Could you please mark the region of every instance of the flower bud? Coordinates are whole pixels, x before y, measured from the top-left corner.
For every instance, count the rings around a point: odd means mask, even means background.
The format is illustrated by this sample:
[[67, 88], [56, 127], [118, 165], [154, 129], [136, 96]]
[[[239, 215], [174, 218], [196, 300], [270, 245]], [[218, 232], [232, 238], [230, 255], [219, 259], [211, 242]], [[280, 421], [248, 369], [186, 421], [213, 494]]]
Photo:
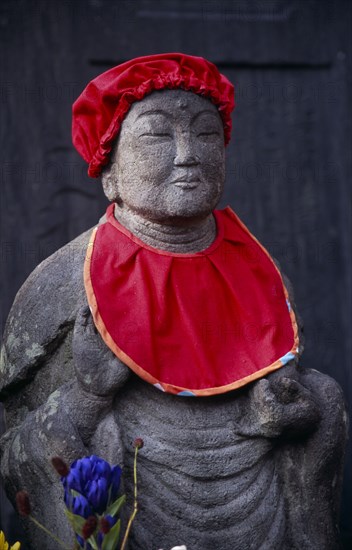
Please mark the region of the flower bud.
[[66, 477], [69, 473], [70, 470], [66, 463], [59, 457], [54, 457], [50, 460], [54, 468], [61, 477]]
[[82, 528], [82, 536], [84, 540], [86, 540], [95, 532], [97, 525], [97, 520], [95, 516], [89, 516], [84, 524]]
[[31, 512], [31, 509], [28, 492], [23, 490], [16, 493], [16, 503], [19, 514], [23, 516], [29, 516]]
[[142, 438], [136, 438], [134, 442], [134, 447], [140, 449], [144, 446], [144, 442]]
[[100, 529], [101, 533], [106, 534], [110, 532], [111, 527], [110, 523], [107, 518], [103, 517], [100, 521]]

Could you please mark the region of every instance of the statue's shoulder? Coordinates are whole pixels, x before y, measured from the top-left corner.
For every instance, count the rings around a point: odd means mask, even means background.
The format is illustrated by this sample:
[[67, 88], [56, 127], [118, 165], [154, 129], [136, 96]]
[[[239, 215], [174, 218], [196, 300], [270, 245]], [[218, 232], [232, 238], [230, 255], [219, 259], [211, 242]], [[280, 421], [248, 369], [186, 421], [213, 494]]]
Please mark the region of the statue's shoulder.
[[46, 360], [47, 354], [53, 354], [72, 330], [77, 311], [85, 298], [85, 294], [83, 282], [83, 268], [87, 247], [92, 230], [91, 228], [70, 242], [39, 264], [27, 279], [17, 294], [6, 323], [1, 353], [0, 372], [0, 397], [5, 395], [13, 386], [32, 378]]

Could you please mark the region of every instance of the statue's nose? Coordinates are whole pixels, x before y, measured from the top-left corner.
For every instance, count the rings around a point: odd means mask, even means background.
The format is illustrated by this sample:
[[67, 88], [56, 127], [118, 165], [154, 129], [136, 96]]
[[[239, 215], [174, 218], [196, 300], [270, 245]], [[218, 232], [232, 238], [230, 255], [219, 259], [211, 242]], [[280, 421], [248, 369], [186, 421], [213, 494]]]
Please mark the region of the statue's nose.
[[198, 156], [194, 153], [192, 135], [179, 135], [176, 141], [176, 155], [174, 159], [174, 166], [190, 166], [199, 164], [200, 160]]

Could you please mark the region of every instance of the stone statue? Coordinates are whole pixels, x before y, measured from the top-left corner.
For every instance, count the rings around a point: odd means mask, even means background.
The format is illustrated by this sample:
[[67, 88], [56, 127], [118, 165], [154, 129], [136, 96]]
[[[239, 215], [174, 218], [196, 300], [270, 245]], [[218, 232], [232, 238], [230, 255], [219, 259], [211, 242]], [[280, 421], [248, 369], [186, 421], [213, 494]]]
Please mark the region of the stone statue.
[[[95, 303], [91, 302], [83, 281], [83, 264], [93, 261], [107, 271], [111, 246], [86, 256], [91, 230], [83, 234], [40, 264], [19, 291], [6, 324], [1, 367], [1, 396], [5, 404], [7, 431], [1, 441], [1, 472], [11, 500], [20, 488], [29, 491], [37, 518], [64, 540], [73, 542], [64, 516], [61, 487], [49, 459], [57, 454], [68, 462], [93, 453], [124, 467], [124, 488], [131, 503], [133, 450], [131, 443], [139, 436], [145, 441], [139, 457], [139, 510], [129, 541], [130, 550], [152, 550], [185, 544], [189, 550], [302, 549], [331, 550], [339, 548], [338, 520], [343, 458], [346, 438], [346, 416], [342, 393], [336, 382], [327, 376], [299, 365], [298, 359], [303, 343], [286, 361], [229, 382], [224, 389], [205, 386], [195, 398], [187, 390], [176, 395], [172, 372], [166, 369], [165, 388], [131, 360], [131, 355], [118, 347], [119, 335], [112, 337], [112, 331], [137, 323], [127, 332], [126, 349], [149, 349], [148, 323], [142, 324], [144, 312], [134, 304], [114, 316], [113, 326], [103, 325]], [[103, 141], [102, 152], [89, 164], [92, 176], [100, 163], [104, 192], [113, 205], [109, 210], [110, 221], [122, 230], [126, 245], [121, 245], [120, 256], [129, 253], [129, 245], [159, 251], [160, 271], [163, 257], [189, 260], [212, 248], [219, 232], [218, 218], [212, 214], [221, 196], [225, 179], [224, 131], [227, 119], [222, 104], [194, 84], [187, 86], [182, 79], [168, 80], [173, 71], [192, 66], [194, 73], [201, 68], [224, 79], [211, 64], [200, 58], [178, 54], [165, 54], [128, 61], [127, 68], [156, 66], [163, 62], [164, 84], [155, 77], [154, 89], [147, 86], [149, 76], [140, 71], [139, 96], [126, 106], [116, 133]], [[29, 525], [28, 536], [32, 549], [49, 550], [57, 547], [43, 534]], [[212, 286], [201, 294], [209, 307], [217, 301], [218, 292]], [[163, 304], [152, 303], [150, 323], [165, 313]], [[103, 285], [100, 303], [108, 285], [104, 270], [94, 283]], [[140, 279], [157, 288], [158, 281], [144, 270]], [[292, 309], [294, 305], [290, 284], [284, 279]], [[137, 271], [143, 260], [134, 260], [129, 269]], [[95, 233], [108, 226], [104, 216]], [[163, 327], [175, 311], [167, 309]], [[115, 73], [113, 68], [105, 77], [104, 86]], [[155, 349], [155, 358], [170, 351]], [[222, 327], [222, 319], [214, 319], [215, 325]], [[174, 372], [184, 367], [176, 362]], [[182, 318], [188, 323], [187, 310]]]

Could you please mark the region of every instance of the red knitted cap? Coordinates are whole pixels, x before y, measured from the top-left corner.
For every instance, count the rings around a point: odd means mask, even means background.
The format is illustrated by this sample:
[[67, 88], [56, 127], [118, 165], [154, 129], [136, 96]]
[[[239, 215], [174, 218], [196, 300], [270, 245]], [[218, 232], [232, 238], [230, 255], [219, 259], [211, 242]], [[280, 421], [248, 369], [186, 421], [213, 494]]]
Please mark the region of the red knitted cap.
[[89, 164], [88, 175], [92, 177], [98, 177], [102, 169], [109, 161], [109, 156], [123, 120], [133, 102], [141, 100], [155, 90], [180, 88], [209, 98], [218, 108], [224, 127], [225, 144], [229, 143], [231, 131], [231, 113], [234, 107], [234, 87], [228, 79], [220, 73], [215, 65], [201, 57], [197, 57], [180, 53], [165, 53], [132, 59], [103, 73], [90, 82], [73, 105], [72, 137], [74, 145], [79, 153]]

